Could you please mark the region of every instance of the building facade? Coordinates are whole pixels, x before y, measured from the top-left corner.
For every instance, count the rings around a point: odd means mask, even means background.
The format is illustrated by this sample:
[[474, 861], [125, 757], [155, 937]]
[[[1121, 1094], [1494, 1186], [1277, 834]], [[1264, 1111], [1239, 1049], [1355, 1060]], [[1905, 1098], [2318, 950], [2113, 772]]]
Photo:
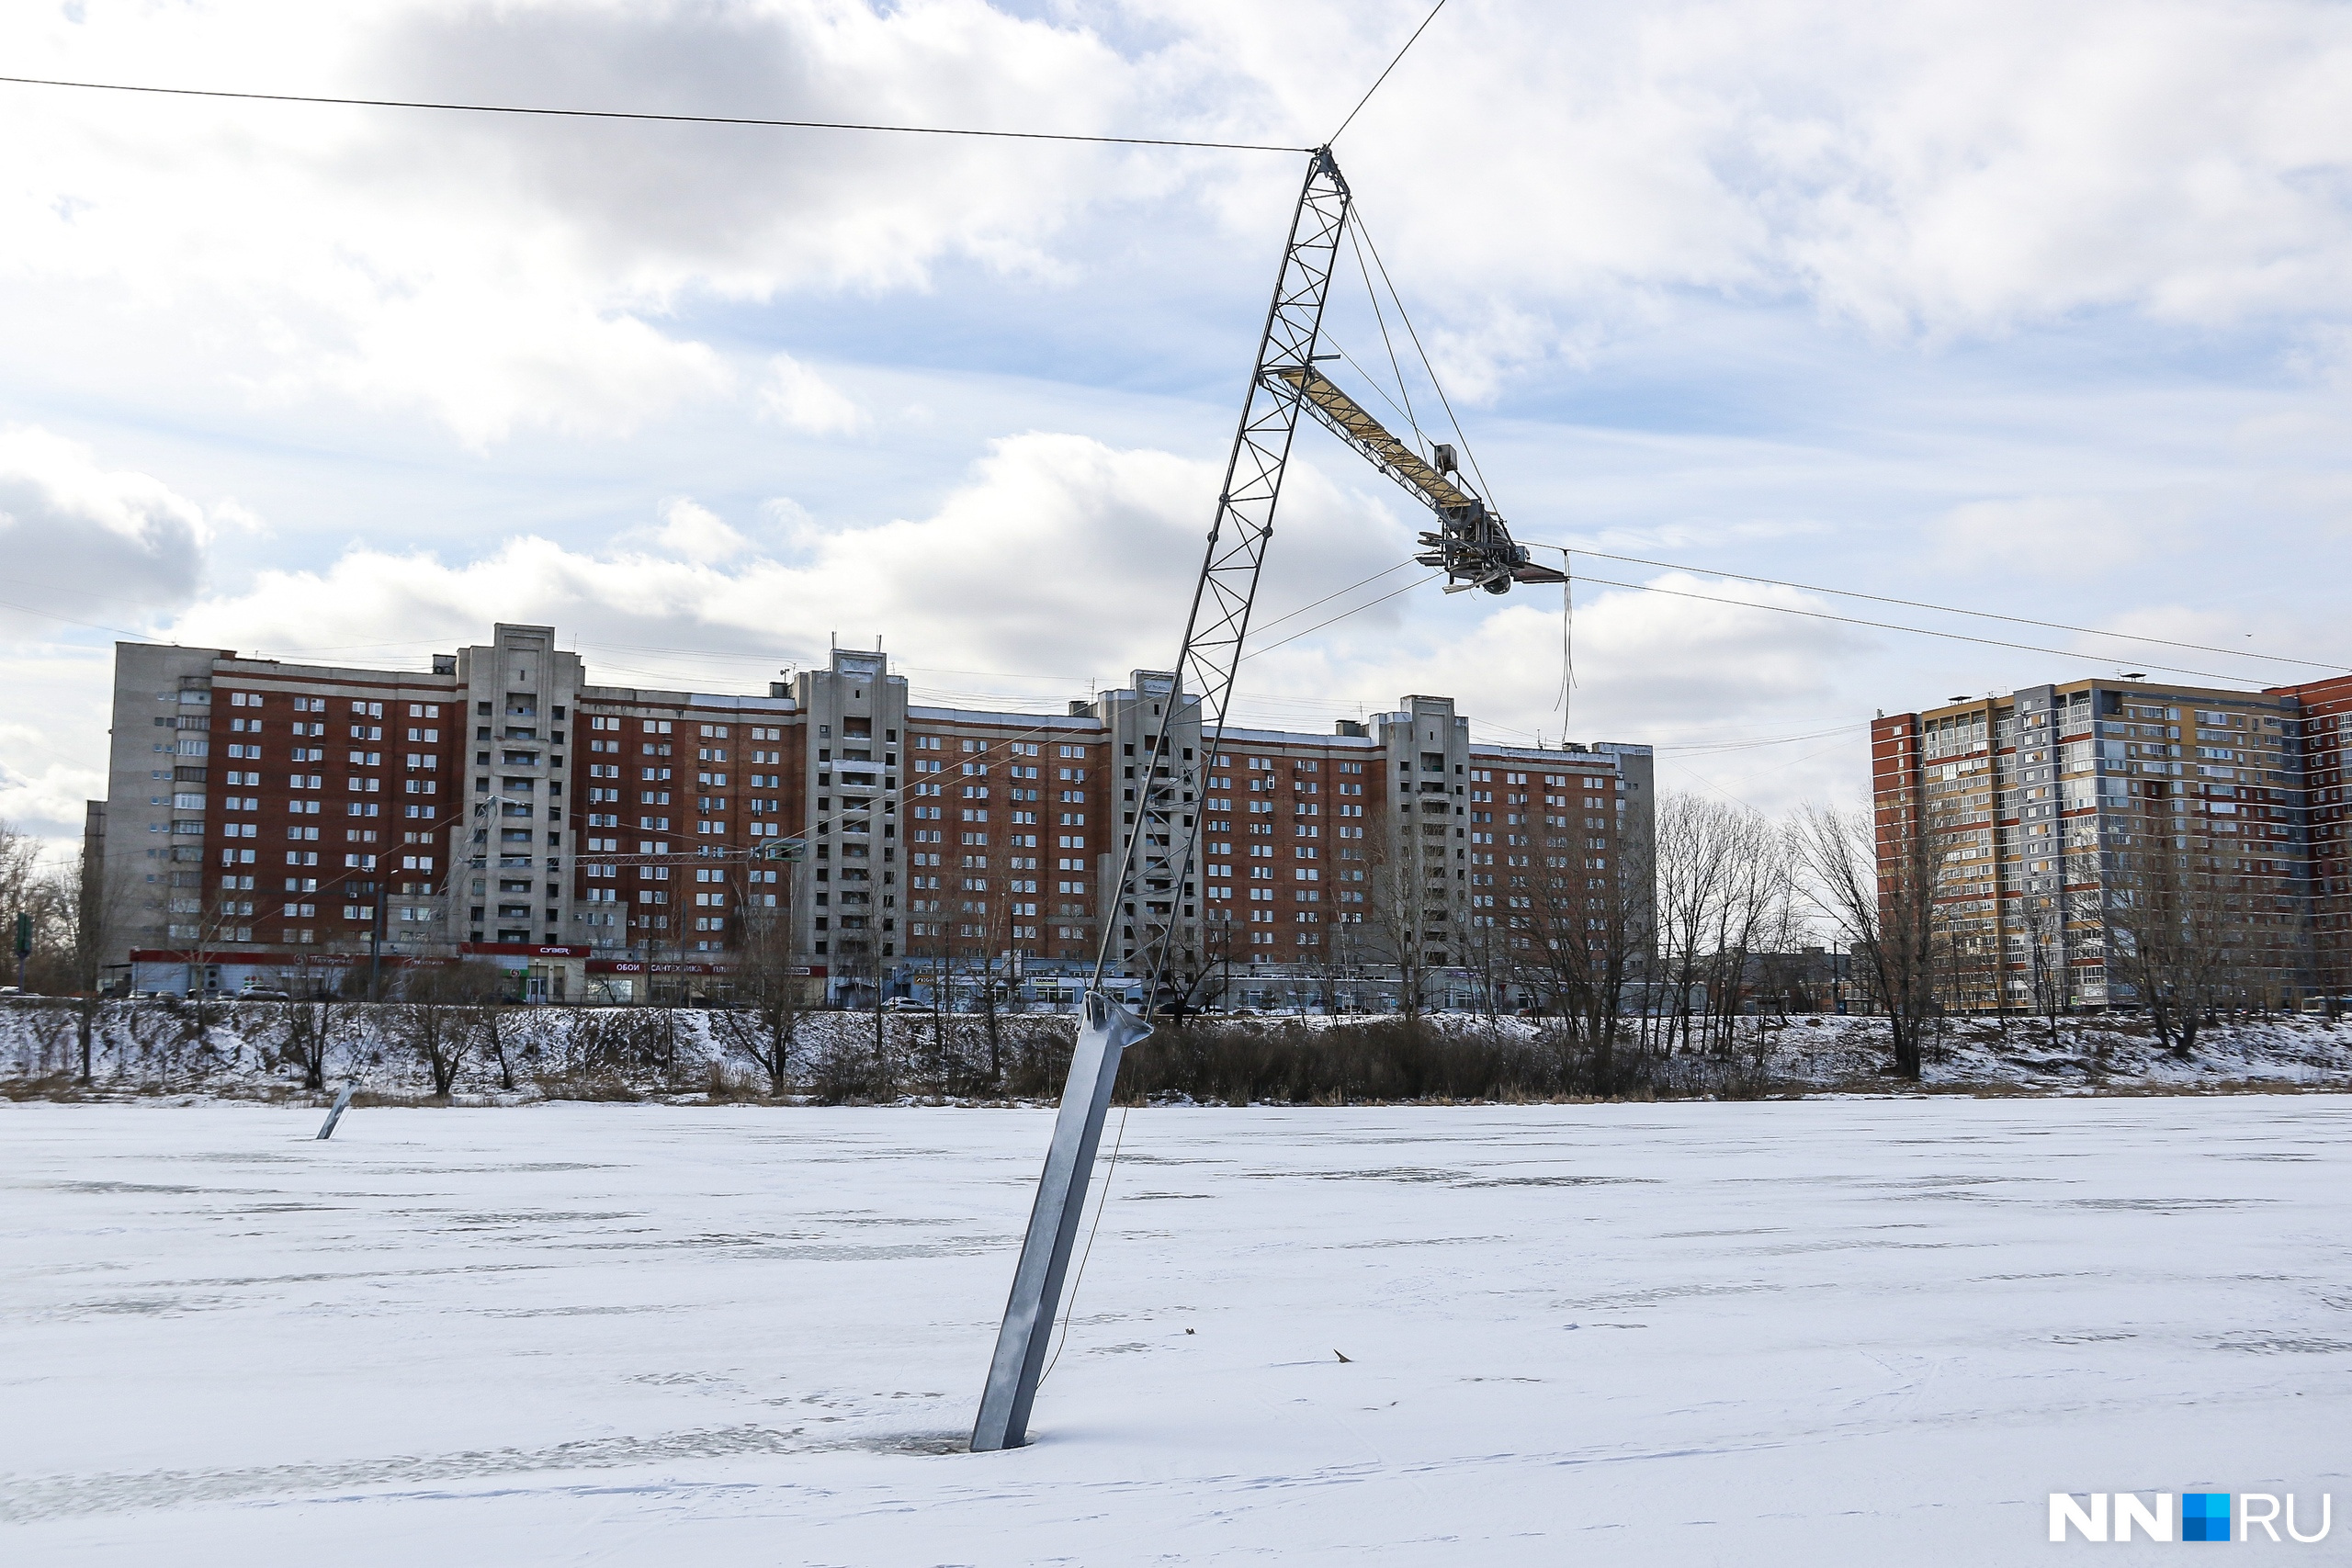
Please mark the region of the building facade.
[[2126, 959], [2142, 950], [2132, 932], [2154, 908], [2227, 964], [2228, 976], [2212, 982], [2237, 1005], [2294, 1005], [2324, 987], [2313, 959], [2311, 702], [2305, 688], [2251, 693], [2119, 680], [2039, 686], [1874, 720], [1871, 743], [1882, 897], [1924, 877], [1945, 938], [1945, 1002], [1960, 1011], [2034, 1010], [2142, 1005], [2141, 982]]
[[2346, 743], [2352, 737], [2352, 676], [2275, 688], [2275, 694], [2296, 705], [2301, 713], [2301, 795], [2308, 842], [2308, 927], [2316, 983], [2336, 1010], [2352, 1001], [2352, 841], [2347, 841], [2347, 821], [2352, 821], [2352, 806], [2346, 799]]
[[[920, 706], [881, 651], [834, 650], [827, 665], [741, 696], [601, 685], [548, 626], [498, 625], [489, 641], [433, 658], [426, 672], [279, 663], [212, 649], [118, 644], [107, 800], [90, 803], [85, 861], [109, 976], [155, 989], [226, 989], [290, 973], [486, 957], [516, 971], [548, 999], [643, 996], [649, 984], [718, 989], [752, 944], [843, 987], [902, 989], [922, 968], [1003, 956], [1032, 976], [1085, 973], [1109, 929], [1114, 962], [1139, 963], [1162, 932], [1186, 975], [1216, 964], [1264, 976], [1376, 963], [1409, 941], [1416, 964], [1442, 969], [1513, 938], [1513, 877], [1607, 878], [1648, 857], [1654, 787], [1646, 746], [1539, 750], [1474, 744], [1452, 698], [1423, 696], [1328, 736], [1235, 728], [1206, 755], [1195, 700], [1156, 671], [1047, 715]], [[1364, 931], [1380, 888], [1412, 908], [1382, 945]], [[1139, 810], [1148, 818], [1136, 863], [1121, 881], [1120, 856]]]

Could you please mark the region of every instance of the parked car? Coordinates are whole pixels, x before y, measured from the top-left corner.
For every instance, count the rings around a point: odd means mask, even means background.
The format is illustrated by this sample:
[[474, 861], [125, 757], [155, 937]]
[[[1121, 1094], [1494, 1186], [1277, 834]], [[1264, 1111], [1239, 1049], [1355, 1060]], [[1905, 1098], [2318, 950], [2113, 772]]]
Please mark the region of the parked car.
[[931, 1011], [931, 1005], [908, 997], [898, 997], [886, 999], [882, 1004], [882, 1010], [894, 1012], [911, 1011]]
[[240, 1000], [271, 1000], [283, 1001], [292, 999], [289, 992], [280, 988], [266, 987], [248, 987], [240, 993]]

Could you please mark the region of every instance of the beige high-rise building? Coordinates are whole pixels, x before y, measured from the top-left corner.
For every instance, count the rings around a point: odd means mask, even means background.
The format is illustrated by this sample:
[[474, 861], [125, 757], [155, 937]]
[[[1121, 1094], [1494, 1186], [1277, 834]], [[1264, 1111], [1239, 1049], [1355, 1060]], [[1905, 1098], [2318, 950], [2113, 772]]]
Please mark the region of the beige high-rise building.
[[2314, 987], [2308, 936], [2310, 862], [2300, 701], [2290, 694], [2234, 692], [2121, 679], [2037, 686], [1876, 719], [1870, 732], [1883, 888], [1905, 876], [1925, 843], [1946, 943], [1946, 1005], [1966, 1011], [2140, 1006], [2145, 999], [2116, 949], [2152, 907], [2180, 910], [2229, 971], [2215, 982], [2236, 1004], [2293, 1005]]

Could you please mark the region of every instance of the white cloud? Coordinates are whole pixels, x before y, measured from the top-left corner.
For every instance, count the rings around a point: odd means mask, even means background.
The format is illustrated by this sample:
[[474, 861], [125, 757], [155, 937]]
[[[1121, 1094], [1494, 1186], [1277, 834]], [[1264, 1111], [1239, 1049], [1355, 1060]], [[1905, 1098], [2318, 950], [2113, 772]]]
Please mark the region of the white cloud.
[[[70, 311], [89, 347], [153, 365], [175, 357], [208, 393], [232, 388], [285, 406], [325, 390], [370, 408], [421, 411], [477, 446], [529, 427], [605, 435], [727, 388], [725, 368], [669, 320], [682, 302], [766, 300], [782, 290], [915, 288], [950, 255], [1015, 272], [1057, 270], [1048, 244], [1069, 212], [1121, 189], [1118, 158], [1044, 146], [1019, 159], [983, 144], [741, 128], [651, 127], [12, 90], [0, 102], [0, 214], [12, 236], [0, 280]], [[1029, 125], [1042, 111], [1073, 130], [1105, 126], [1137, 89], [1135, 70], [1086, 29], [1017, 18], [968, 0], [927, 0], [881, 12], [835, 0], [780, 0], [733, 7], [370, 0], [323, 9], [277, 0], [237, 0], [195, 10], [96, 2], [75, 28], [22, 7], [0, 17], [0, 50], [28, 73], [347, 94], [921, 122]]]
[[7, 720], [0, 725], [0, 824], [51, 840], [51, 853], [65, 856], [79, 847], [87, 799], [106, 795], [107, 732], [110, 716], [111, 649], [12, 642], [0, 646], [0, 679], [15, 695]]
[[[103, 468], [89, 448], [36, 427], [0, 432], [0, 557], [8, 563], [10, 599], [84, 623], [130, 619], [148, 610], [182, 604], [195, 597], [213, 529], [202, 507], [144, 473]], [[0, 606], [0, 626], [23, 630], [56, 622], [30, 622], [14, 606]]]
[[[2352, 298], [2352, 225], [2342, 186], [2352, 155], [2352, 106], [2339, 87], [2352, 63], [2352, 16], [2324, 4], [2099, 0], [2055, 10], [2014, 0], [1932, 0], [1864, 8], [1811, 0], [1678, 5], [1451, 6], [1341, 146], [1396, 270], [1474, 322], [1495, 303], [1576, 300], [1617, 311], [1664, 291], [1699, 289], [1748, 299], [1792, 293], [1890, 331], [1994, 332], [2091, 307], [2205, 323], [2266, 311], [2341, 310]], [[1201, 5], [1155, 6], [1170, 24], [1229, 34], [1237, 71], [1267, 83], [1298, 123], [1319, 130], [1345, 110], [1335, 91], [1419, 17], [1415, 6], [1285, 7], [1277, 20], [1246, 0]], [[1475, 116], [1430, 111], [1475, 102]]]
[[1935, 550], [1944, 564], [1971, 569], [2032, 568], [2074, 573], [2096, 570], [2100, 558], [2109, 553], [2159, 544], [2172, 519], [2161, 512], [2132, 517], [2108, 497], [2095, 496], [2034, 496], [1968, 502], [1950, 510], [1929, 531]]
[[[1658, 315], [1689, 290], [1745, 301], [1793, 297], [1889, 332], [1994, 333], [2091, 309], [2197, 323], [2352, 308], [2350, 14], [2323, 4], [2096, 0], [2057, 11], [2015, 0], [1857, 8], [1820, 1], [1539, 6], [1450, 6], [1341, 148], [1390, 262], [1465, 393], [1496, 393], [1518, 369]], [[191, 400], [232, 391], [282, 409], [325, 392], [365, 408], [424, 413], [477, 447], [532, 428], [605, 436], [730, 390], [729, 366], [679, 321], [694, 307], [931, 289], [944, 266], [970, 265], [1058, 289], [1115, 267], [1140, 233], [1174, 278], [1230, 265], [1237, 237], [1263, 247], [1294, 171], [1279, 160], [737, 128], [628, 125], [16, 90], [0, 98], [0, 277], [17, 297], [5, 343], [64, 350], [40, 319], [72, 321], [84, 355], [186, 378]], [[198, 9], [99, 1], [73, 27], [33, 6], [0, 15], [0, 51], [28, 73], [390, 96], [1307, 141], [1326, 134], [1419, 12], [1416, 6], [1140, 0], [1098, 17], [1012, 15], [972, 0], [767, 0], [734, 6], [455, 0], [232, 0]], [[837, 434], [858, 426], [786, 356], [762, 400], [794, 427]]]
[[[461, 563], [356, 546], [320, 571], [265, 570], [242, 591], [193, 604], [170, 628], [174, 638], [277, 654], [400, 644], [414, 656], [477, 637], [495, 620], [548, 622], [594, 648], [707, 649], [715, 656], [808, 657], [829, 632], [881, 637], [914, 664], [992, 671], [1096, 671], [1115, 678], [1135, 666], [1162, 667], [1172, 655], [1216, 491], [1217, 469], [1153, 451], [1118, 451], [1080, 436], [1033, 434], [1001, 441], [930, 516], [797, 537], [794, 559], [748, 553], [750, 542], [706, 508], [684, 499], [663, 503], [654, 554], [634, 546], [600, 555], [533, 536], [508, 540], [489, 555]], [[1284, 501], [1283, 577], [1336, 585], [1391, 563], [1408, 549], [1406, 534], [1366, 497], [1340, 490], [1302, 463]], [[673, 666], [675, 679], [693, 679], [692, 661]]]
[[751, 541], [705, 507], [687, 498], [673, 498], [660, 504], [660, 526], [653, 531], [653, 539], [661, 549], [689, 562], [718, 562], [741, 554], [751, 547]]
[[759, 406], [763, 416], [806, 434], [820, 435], [860, 434], [870, 428], [871, 422], [865, 411], [815, 371], [786, 355], [777, 355], [771, 359], [768, 378], [759, 393]]

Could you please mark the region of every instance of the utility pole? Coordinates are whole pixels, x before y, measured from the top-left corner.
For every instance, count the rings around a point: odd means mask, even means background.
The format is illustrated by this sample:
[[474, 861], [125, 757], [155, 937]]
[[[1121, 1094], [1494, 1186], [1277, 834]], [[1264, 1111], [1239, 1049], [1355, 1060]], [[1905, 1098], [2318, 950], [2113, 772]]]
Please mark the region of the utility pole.
[[386, 912], [387, 885], [379, 880], [377, 889], [371, 930], [368, 998], [371, 1003], [380, 1002], [380, 965]]
[[15, 936], [15, 951], [17, 962], [17, 988], [19, 995], [23, 993], [28, 958], [32, 947], [32, 918], [28, 912], [19, 911], [16, 917]]

